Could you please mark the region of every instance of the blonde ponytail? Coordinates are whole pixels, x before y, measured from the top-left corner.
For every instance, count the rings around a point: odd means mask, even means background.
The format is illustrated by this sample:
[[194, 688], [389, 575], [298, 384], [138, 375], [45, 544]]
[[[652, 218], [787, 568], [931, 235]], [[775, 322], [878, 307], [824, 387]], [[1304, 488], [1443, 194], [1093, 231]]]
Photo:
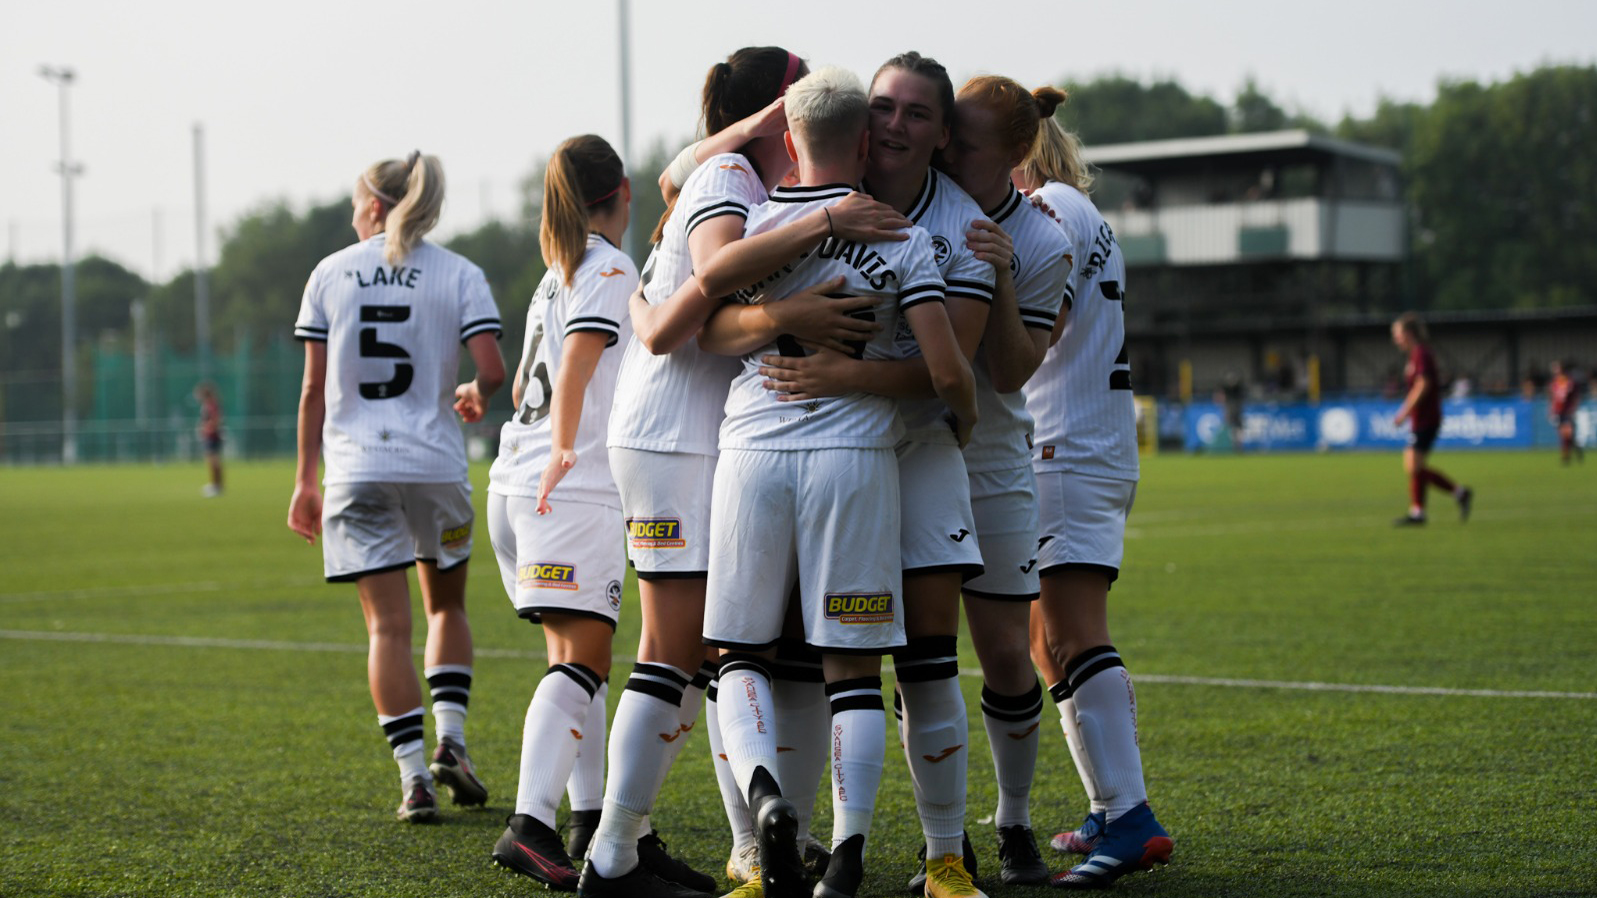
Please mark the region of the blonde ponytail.
[[398, 163], [404, 176], [403, 192], [386, 218], [385, 229], [388, 236], [385, 248], [385, 256], [391, 265], [399, 265], [437, 224], [441, 211], [445, 193], [445, 180], [441, 163], [437, 157], [413, 152], [404, 163]]
[[1094, 179], [1082, 155], [1082, 146], [1077, 135], [1064, 129], [1053, 113], [1067, 99], [1067, 94], [1053, 87], [1041, 87], [1032, 92], [1043, 114], [1038, 130], [1036, 141], [1020, 169], [1023, 178], [1038, 187], [1050, 180], [1067, 184], [1086, 194], [1090, 192]]
[[559, 269], [564, 283], [569, 287], [586, 252], [590, 213], [613, 208], [620, 199], [620, 189], [625, 175], [622, 163], [612, 147], [603, 139], [595, 135], [582, 135], [563, 142], [551, 158], [545, 171], [540, 227], [540, 248], [546, 267]]

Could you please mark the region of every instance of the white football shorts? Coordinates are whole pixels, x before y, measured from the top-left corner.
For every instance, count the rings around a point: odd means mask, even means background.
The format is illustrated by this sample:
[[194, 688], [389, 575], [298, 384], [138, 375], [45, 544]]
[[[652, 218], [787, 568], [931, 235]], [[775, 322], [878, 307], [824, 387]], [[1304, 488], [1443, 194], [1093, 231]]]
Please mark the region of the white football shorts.
[[975, 534], [976, 530], [964, 458], [958, 446], [905, 441], [899, 443], [895, 450], [899, 466], [901, 549], [903, 569], [907, 574], [958, 570], [967, 581], [983, 572], [982, 556]]
[[627, 553], [640, 579], [704, 578], [708, 569], [712, 487], [718, 459], [712, 456], [611, 447], [608, 460], [620, 495], [627, 535]]
[[964, 583], [964, 592], [983, 598], [1003, 600], [1032, 601], [1040, 595], [1037, 552], [1039, 525], [1036, 479], [1032, 469], [1028, 466], [1003, 470], [970, 474], [969, 479], [976, 534], [984, 566], [984, 573]]
[[541, 624], [542, 614], [555, 612], [601, 620], [614, 628], [621, 608], [626, 558], [622, 542], [621, 511], [613, 507], [570, 500], [552, 501], [550, 514], [538, 516], [534, 497], [506, 496], [490, 491], [487, 504], [488, 528], [504, 587], [519, 617]]
[[782, 633], [785, 608], [793, 582], [798, 582], [806, 642], [823, 653], [881, 654], [904, 643], [898, 525], [899, 481], [893, 450], [840, 448], [812, 450], [724, 450], [715, 477], [704, 638], [709, 645], [756, 650], [772, 647]]
[[324, 572], [328, 582], [354, 581], [368, 575], [409, 568], [419, 560], [435, 564], [446, 571], [470, 560], [474, 517], [470, 483], [398, 483], [358, 482], [326, 485], [322, 508]]
[[1112, 582], [1117, 579], [1123, 558], [1125, 526], [1136, 494], [1136, 482], [1069, 472], [1055, 471], [1037, 474], [1041, 534], [1037, 551], [1039, 573], [1045, 576], [1056, 571], [1074, 568], [1102, 570]]

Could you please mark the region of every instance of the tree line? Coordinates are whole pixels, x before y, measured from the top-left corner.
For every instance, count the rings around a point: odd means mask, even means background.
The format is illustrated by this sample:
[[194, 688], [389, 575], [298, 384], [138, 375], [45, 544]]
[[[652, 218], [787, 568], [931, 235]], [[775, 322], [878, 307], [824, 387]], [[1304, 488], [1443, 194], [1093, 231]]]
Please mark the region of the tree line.
[[[1597, 112], [1597, 66], [1547, 66], [1496, 83], [1443, 80], [1432, 103], [1382, 100], [1367, 119], [1346, 115], [1334, 124], [1285, 107], [1250, 77], [1228, 105], [1169, 79], [1145, 81], [1113, 74], [1064, 84], [1071, 97], [1058, 115], [1088, 145], [1302, 128], [1402, 152], [1419, 303], [1437, 309], [1545, 308], [1597, 304]], [[240, 343], [286, 338], [296, 315], [305, 278], [320, 259], [352, 241], [347, 194], [299, 212], [284, 202], [268, 203], [226, 227], [211, 278], [213, 345], [223, 353]], [[162, 345], [188, 352], [194, 345], [192, 270], [153, 285], [109, 258], [88, 257], [77, 267], [78, 331], [83, 342], [126, 347], [133, 341], [129, 301], [143, 299], [151, 336]], [[483, 268], [504, 312], [506, 357], [519, 353], [525, 303], [545, 271], [536, 240], [543, 160], [534, 158], [522, 183], [523, 205], [516, 218], [486, 223], [445, 243]], [[59, 372], [61, 333], [58, 265], [0, 265], [0, 378], [10, 382]], [[664, 208], [653, 181], [679, 147], [661, 142], [634, 164], [634, 229], [646, 235]]]

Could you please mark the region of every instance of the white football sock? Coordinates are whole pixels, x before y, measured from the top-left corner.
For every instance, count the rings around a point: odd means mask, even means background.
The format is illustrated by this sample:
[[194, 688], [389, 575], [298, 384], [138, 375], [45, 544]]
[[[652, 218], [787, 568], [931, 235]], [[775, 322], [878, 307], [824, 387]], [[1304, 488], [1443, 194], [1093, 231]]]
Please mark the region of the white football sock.
[[1104, 813], [1105, 804], [1097, 785], [1090, 758], [1082, 745], [1079, 726], [1077, 722], [1075, 701], [1069, 690], [1068, 679], [1048, 687], [1060, 714], [1061, 729], [1065, 737], [1069, 751], [1089, 801], [1089, 810], [1093, 813]]
[[773, 778], [777, 777], [775, 758], [777, 753], [776, 723], [768, 668], [761, 658], [745, 655], [723, 656], [720, 675], [719, 720], [724, 749], [740, 796], [746, 800], [756, 768], [763, 767]]
[[855, 835], [868, 836], [874, 814], [874, 807], [882, 773], [886, 746], [885, 719], [879, 675], [837, 681], [825, 685], [831, 708], [833, 821], [832, 848]]
[[982, 696], [983, 717], [995, 770], [999, 796], [994, 822], [997, 827], [1020, 825], [1030, 827], [1029, 794], [1035, 771], [1039, 740], [1038, 733], [1043, 702], [1041, 687], [1034, 683], [1032, 690], [1017, 696], [1004, 696], [984, 686]]
[[1134, 687], [1119, 655], [1112, 646], [1101, 646], [1082, 653], [1067, 664], [1066, 673], [1070, 684], [1081, 741], [1103, 801], [1107, 820], [1112, 821], [1148, 799], [1141, 763]]
[[917, 806], [930, 859], [962, 854], [967, 787], [968, 746], [968, 725], [966, 705], [959, 684], [955, 636], [912, 638], [907, 646], [893, 654], [904, 711], [900, 723]]
[[553, 665], [542, 679], [531, 701], [525, 718], [515, 812], [532, 816], [552, 829], [556, 826], [556, 813], [573, 767], [580, 742], [584, 740], [589, 708], [602, 680], [594, 671], [582, 665], [569, 663]]
[[424, 750], [424, 708], [418, 707], [401, 715], [378, 715], [378, 721], [391, 747], [393, 755], [400, 769], [402, 785], [407, 785], [419, 779], [431, 785], [432, 780]]
[[682, 671], [668, 665], [640, 662], [634, 666], [617, 707], [611, 742], [611, 773], [604, 800], [604, 809], [587, 857], [601, 876], [613, 879], [630, 871], [638, 864], [637, 840], [646, 833], [647, 818], [681, 737], [679, 704], [688, 678]]
[[583, 731], [584, 739], [580, 742], [566, 790], [570, 811], [597, 811], [602, 805], [605, 779], [608, 679], [600, 685], [589, 705]]
[[435, 722], [435, 737], [439, 740], [448, 739], [465, 748], [464, 727], [472, 680], [472, 669], [471, 665], [442, 664], [428, 667], [424, 669], [432, 700], [432, 712]]
[[756, 835], [745, 797], [740, 794], [724, 747], [719, 720], [719, 673], [706, 690], [706, 728], [719, 790], [733, 840], [733, 853], [755, 843]]

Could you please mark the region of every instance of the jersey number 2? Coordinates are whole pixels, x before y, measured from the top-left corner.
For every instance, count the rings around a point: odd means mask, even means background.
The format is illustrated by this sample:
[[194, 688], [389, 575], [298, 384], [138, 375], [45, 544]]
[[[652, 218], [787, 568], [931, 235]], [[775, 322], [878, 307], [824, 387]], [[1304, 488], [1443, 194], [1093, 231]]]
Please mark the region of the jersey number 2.
[[[404, 394], [411, 386], [414, 376], [414, 368], [412, 364], [403, 361], [395, 363], [393, 378], [385, 382], [363, 382], [358, 385], [360, 394], [364, 399], [375, 400], [395, 398]], [[376, 326], [364, 326], [359, 331], [359, 355], [363, 358], [396, 359], [410, 359], [409, 353], [400, 345], [379, 341]], [[360, 309], [360, 320], [364, 323], [398, 323], [409, 320], [411, 310], [409, 306], [363, 305]]]

